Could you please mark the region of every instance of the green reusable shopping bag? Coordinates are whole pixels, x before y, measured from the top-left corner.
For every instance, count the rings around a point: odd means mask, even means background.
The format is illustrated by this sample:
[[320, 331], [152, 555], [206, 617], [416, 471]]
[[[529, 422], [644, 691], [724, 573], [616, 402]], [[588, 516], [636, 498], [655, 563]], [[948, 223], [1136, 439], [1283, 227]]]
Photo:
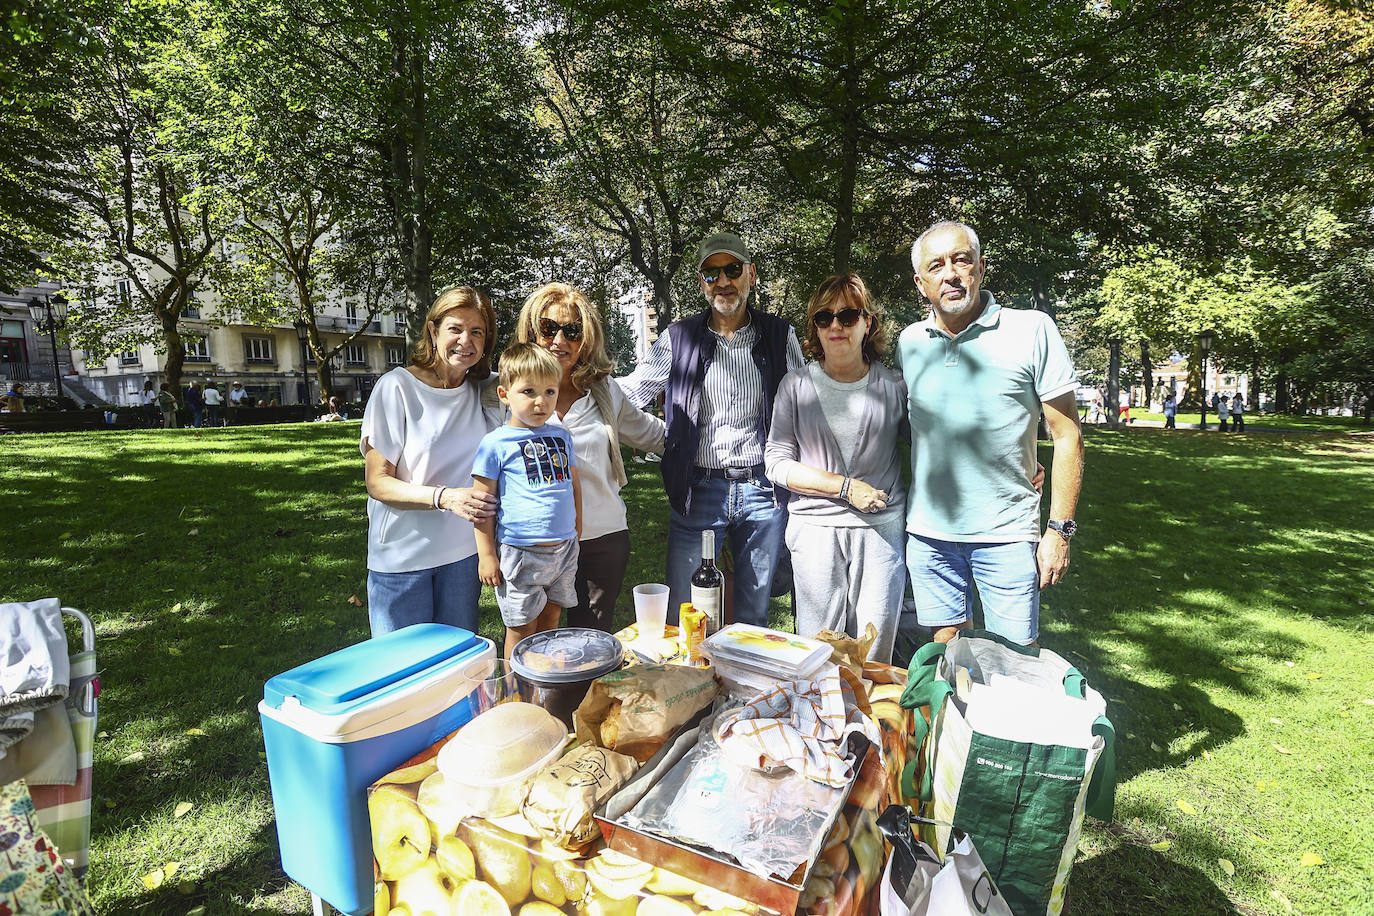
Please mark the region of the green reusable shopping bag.
[[929, 708], [929, 727], [921, 715], [913, 716], [917, 741], [924, 739], [922, 785], [913, 786], [916, 761], [903, 773], [903, 792], [922, 799], [924, 815], [937, 823], [931, 845], [943, 855], [949, 850], [953, 827], [968, 833], [1015, 916], [1060, 916], [1085, 812], [1111, 821], [1115, 787], [1114, 730], [1105, 715], [1105, 701], [1065, 659], [1046, 649], [1018, 646], [991, 632], [972, 631], [945, 644], [924, 645], [913, 660], [900, 705], [914, 709]]

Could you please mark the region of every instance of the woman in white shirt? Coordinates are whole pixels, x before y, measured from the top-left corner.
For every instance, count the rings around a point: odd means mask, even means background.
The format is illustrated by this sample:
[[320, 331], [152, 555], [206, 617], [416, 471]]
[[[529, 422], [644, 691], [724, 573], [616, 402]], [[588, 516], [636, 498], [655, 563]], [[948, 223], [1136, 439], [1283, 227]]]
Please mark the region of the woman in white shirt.
[[627, 481], [620, 449], [620, 440], [640, 449], [662, 452], [665, 430], [664, 421], [632, 406], [609, 375], [615, 367], [607, 352], [601, 315], [581, 291], [562, 283], [550, 283], [534, 291], [524, 303], [515, 333], [518, 341], [546, 348], [557, 358], [563, 371], [554, 420], [570, 430], [581, 477], [583, 520], [576, 585], [579, 606], [567, 609], [567, 625], [611, 630], [614, 607], [622, 589], [629, 556], [629, 536], [625, 505], [618, 493]]
[[487, 297], [467, 286], [444, 290], [433, 302], [409, 365], [387, 372], [372, 390], [363, 418], [360, 448], [365, 460], [368, 498], [368, 612], [373, 636], [418, 623], [437, 622], [477, 631], [480, 588], [473, 522], [494, 515], [496, 499], [472, 488], [471, 468], [478, 441], [499, 422], [496, 414], [483, 410], [480, 384], [488, 377], [496, 333], [496, 316]]

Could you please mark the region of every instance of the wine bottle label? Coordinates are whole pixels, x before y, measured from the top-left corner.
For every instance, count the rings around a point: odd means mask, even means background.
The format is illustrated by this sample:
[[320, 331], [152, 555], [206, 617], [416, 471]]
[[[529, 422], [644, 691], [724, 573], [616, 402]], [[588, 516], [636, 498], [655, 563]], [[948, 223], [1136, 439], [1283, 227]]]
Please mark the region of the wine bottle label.
[[695, 609], [705, 614], [706, 635], [710, 636], [720, 629], [723, 621], [723, 613], [722, 604], [723, 590], [721, 586], [706, 588], [694, 585], [691, 588], [691, 600]]

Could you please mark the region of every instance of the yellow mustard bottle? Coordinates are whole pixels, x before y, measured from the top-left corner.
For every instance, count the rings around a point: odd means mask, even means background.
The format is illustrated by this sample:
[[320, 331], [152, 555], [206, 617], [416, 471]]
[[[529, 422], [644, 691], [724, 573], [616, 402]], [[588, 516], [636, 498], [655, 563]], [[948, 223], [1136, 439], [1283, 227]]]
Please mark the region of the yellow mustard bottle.
[[701, 646], [705, 633], [706, 613], [695, 610], [691, 602], [685, 602], [680, 605], [679, 622], [681, 650], [683, 658], [690, 664], [700, 663], [702, 659]]

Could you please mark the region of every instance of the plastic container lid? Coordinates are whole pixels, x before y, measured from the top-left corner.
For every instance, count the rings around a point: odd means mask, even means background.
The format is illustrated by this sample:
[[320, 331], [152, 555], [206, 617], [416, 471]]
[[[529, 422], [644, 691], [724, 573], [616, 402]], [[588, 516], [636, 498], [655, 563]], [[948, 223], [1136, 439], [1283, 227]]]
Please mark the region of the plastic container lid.
[[480, 714], [462, 728], [439, 752], [437, 765], [447, 780], [471, 786], [486, 787], [522, 781], [532, 775], [552, 760], [568, 741], [568, 731], [562, 722], [537, 705], [521, 702], [508, 702], [499, 704]]
[[831, 646], [818, 640], [746, 624], [732, 624], [714, 634], [703, 642], [702, 651], [719, 667], [733, 665], [762, 673], [771, 673], [785, 681], [813, 674], [831, 657]]
[[617, 638], [605, 632], [588, 628], [563, 628], [536, 633], [520, 641], [512, 652], [511, 665], [520, 676], [531, 682], [545, 684], [561, 684], [592, 680], [620, 667], [623, 661], [623, 646]]

